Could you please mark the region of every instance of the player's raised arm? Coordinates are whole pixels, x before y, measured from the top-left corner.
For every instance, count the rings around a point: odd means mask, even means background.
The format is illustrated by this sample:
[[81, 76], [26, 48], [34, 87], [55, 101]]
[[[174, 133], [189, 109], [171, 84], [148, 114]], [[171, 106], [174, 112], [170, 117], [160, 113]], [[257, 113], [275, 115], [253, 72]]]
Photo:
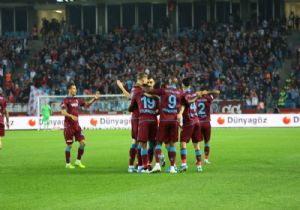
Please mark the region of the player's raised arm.
[[197, 91], [196, 93], [198, 98], [199, 96], [199, 98], [202, 97], [204, 95], [210, 94], [209, 93], [209, 92], [205, 90], [201, 91]]
[[207, 91], [197, 91], [196, 94], [196, 96], [191, 99], [185, 99], [186, 103], [191, 104], [195, 102], [204, 95], [207, 94]]
[[125, 96], [126, 98], [130, 99], [130, 97], [131, 97], [129, 92], [124, 88], [123, 83], [119, 80], [116, 81], [117, 85]]
[[197, 101], [198, 97], [194, 97], [194, 98], [190, 100], [186, 100], [187, 103], [190, 104], [191, 104]]
[[146, 94], [151, 95], [155, 95], [159, 96], [163, 95], [163, 89], [160, 88], [156, 89], [148, 87], [146, 88], [144, 88], [145, 95]]
[[207, 94], [219, 95], [220, 93], [220, 91], [218, 90], [213, 90], [211, 91], [207, 91]]
[[85, 102], [84, 106], [86, 107], [84, 108], [88, 107], [96, 101], [99, 100], [100, 96], [100, 92], [98, 91], [96, 91], [96, 93], [94, 97], [90, 100]]
[[160, 89], [152, 89], [148, 87], [144, 88], [143, 86], [144, 95], [151, 98], [155, 98], [160, 99], [158, 98], [162, 95]]

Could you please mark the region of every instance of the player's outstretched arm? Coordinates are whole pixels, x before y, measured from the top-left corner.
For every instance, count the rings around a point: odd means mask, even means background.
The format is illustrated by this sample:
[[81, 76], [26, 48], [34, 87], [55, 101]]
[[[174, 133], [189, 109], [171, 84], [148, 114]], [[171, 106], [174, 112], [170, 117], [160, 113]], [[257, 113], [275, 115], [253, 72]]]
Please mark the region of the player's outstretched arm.
[[219, 95], [220, 93], [220, 91], [218, 90], [211, 90], [213, 91], [208, 91], [208, 95], [209, 94]]
[[96, 91], [96, 93], [94, 97], [95, 98], [93, 98], [90, 100], [85, 102], [85, 108], [89, 107], [91, 104], [98, 100], [99, 100], [100, 96], [100, 92], [98, 91]]
[[163, 90], [161, 89], [156, 89], [148, 87], [144, 87], [143, 89], [145, 97], [146, 96], [152, 98], [160, 99], [160, 97], [163, 93]]
[[125, 96], [125, 97], [129, 99], [130, 97], [130, 93], [124, 88], [123, 83], [119, 80], [116, 81], [117, 85]]
[[144, 95], [150, 98], [155, 98], [159, 100], [160, 98], [161, 97], [157, 95], [153, 95], [149, 93], [145, 92], [144, 91]]
[[191, 104], [197, 101], [198, 99], [198, 97], [196, 97], [190, 100], [187, 100], [187, 103], [190, 104]]
[[196, 93], [199, 98], [203, 96], [204, 95], [210, 94], [209, 93], [209, 92], [205, 90], [203, 91], [197, 91]]

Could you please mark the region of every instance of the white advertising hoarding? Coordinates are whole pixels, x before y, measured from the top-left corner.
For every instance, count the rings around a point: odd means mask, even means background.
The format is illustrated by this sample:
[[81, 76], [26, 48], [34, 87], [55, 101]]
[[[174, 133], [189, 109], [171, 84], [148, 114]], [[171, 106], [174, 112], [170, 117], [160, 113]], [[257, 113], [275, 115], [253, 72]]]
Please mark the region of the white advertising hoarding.
[[[300, 114], [213, 114], [211, 117], [211, 121], [212, 127], [234, 128], [245, 127], [300, 127]], [[79, 122], [82, 128], [87, 129], [130, 129], [131, 124], [130, 122], [131, 118], [130, 115], [92, 115], [88, 116], [79, 116]], [[22, 130], [43, 128], [42, 120], [35, 117], [10, 117], [10, 130]], [[64, 117], [60, 116], [51, 116], [49, 129], [63, 129]]]
[[300, 127], [300, 115], [298, 114], [214, 114], [216, 115], [212, 115], [212, 119], [211, 121], [212, 127], [225, 127], [230, 128], [230, 127], [234, 128], [253, 127]]

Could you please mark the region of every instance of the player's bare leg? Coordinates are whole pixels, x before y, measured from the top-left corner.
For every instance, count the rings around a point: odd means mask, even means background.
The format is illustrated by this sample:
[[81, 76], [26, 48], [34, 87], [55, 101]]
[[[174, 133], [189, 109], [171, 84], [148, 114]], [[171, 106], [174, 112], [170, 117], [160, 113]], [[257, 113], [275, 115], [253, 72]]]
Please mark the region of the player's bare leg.
[[203, 168], [202, 170], [202, 166], [201, 153], [200, 144], [199, 142], [197, 143], [192, 144], [194, 145], [195, 153], [196, 160], [197, 170], [198, 172], [202, 172]]
[[157, 142], [154, 150], [154, 155], [156, 162], [156, 164], [155, 165], [151, 171], [151, 173], [154, 173], [161, 172], [161, 159], [162, 153], [161, 148], [162, 150], [162, 144], [159, 142]]
[[168, 149], [168, 155], [170, 162], [170, 171], [168, 172], [173, 173], [177, 173], [177, 171], [175, 167], [176, 159], [176, 147], [175, 143], [170, 143]]
[[134, 139], [132, 139], [132, 143], [130, 148], [129, 151], [129, 161], [128, 172], [131, 173], [135, 172], [136, 171], [134, 166], [135, 156], [136, 158], [138, 144], [136, 140]]
[[[162, 167], [165, 167], [166, 162], [165, 159], [164, 154], [162, 153], [160, 158], [160, 162]], [[168, 152], [169, 143], [167, 143], [166, 142], [165, 147]]]
[[210, 164], [209, 158], [210, 150], [210, 140], [204, 140], [204, 152], [205, 156], [204, 161], [205, 164]]
[[142, 160], [143, 170], [142, 168], [141, 173], [149, 173], [148, 168], [147, 170], [148, 160], [148, 155], [147, 142], [141, 142], [141, 154]]
[[186, 142], [181, 142], [180, 145], [181, 150], [180, 148], [181, 161], [181, 165], [180, 170], [182, 172], [187, 170], [188, 169], [187, 162], [187, 146]]
[[77, 159], [75, 163], [75, 167], [76, 166], [80, 168], [85, 168], [85, 164], [84, 166], [81, 162], [82, 155], [84, 154], [84, 149], [86, 145], [86, 140], [84, 139], [80, 141], [80, 144], [78, 150], [78, 154]]
[[152, 163], [154, 155], [154, 151], [156, 146], [156, 144], [154, 140], [150, 140], [149, 142], [148, 140], [148, 165], [147, 167], [150, 172], [152, 169]]
[[70, 169], [74, 169], [75, 168], [70, 162], [70, 156], [72, 145], [73, 144], [68, 144], [66, 147], [65, 153], [66, 161], [66, 168]]
[[142, 146], [141, 145], [143, 144], [139, 143], [138, 143], [136, 151], [137, 161], [138, 159], [138, 165], [137, 172], [140, 173], [143, 169], [143, 165], [142, 161], [141, 150]]

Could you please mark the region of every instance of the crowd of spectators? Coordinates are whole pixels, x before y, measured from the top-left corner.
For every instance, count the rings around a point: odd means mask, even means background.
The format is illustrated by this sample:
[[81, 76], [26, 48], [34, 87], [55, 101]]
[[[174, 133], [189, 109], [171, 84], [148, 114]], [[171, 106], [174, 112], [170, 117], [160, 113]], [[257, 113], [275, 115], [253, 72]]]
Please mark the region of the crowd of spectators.
[[299, 93], [300, 85], [300, 63], [299, 63], [295, 65], [292, 65], [292, 69], [290, 77], [287, 79], [284, 87], [281, 91], [280, 93], [279, 106], [282, 107], [291, 108], [295, 108], [300, 107], [300, 91]]
[[24, 94], [23, 89], [22, 81], [17, 78], [21, 77], [21, 69], [23, 69], [23, 60], [28, 56], [30, 49], [30, 43], [27, 37], [22, 35], [23, 36], [16, 36], [13, 34], [0, 37], [0, 87], [5, 90], [5, 94], [9, 100], [9, 102], [24, 102], [28, 101], [28, 95]]
[[[44, 45], [32, 58], [30, 62], [24, 64], [24, 74], [18, 78], [16, 84], [23, 84], [18, 87], [24, 90], [25, 94], [30, 90], [29, 86], [33, 83], [43, 89], [47, 94], [56, 95], [66, 95], [66, 84], [71, 80], [75, 81], [79, 94], [90, 94], [98, 90], [103, 94], [116, 94], [121, 93], [114, 82], [118, 79], [124, 82], [128, 91], [132, 88], [138, 72], [145, 72], [154, 77], [158, 86], [163, 85], [169, 76], [174, 76], [181, 78], [189, 76], [193, 79], [192, 85], [194, 89], [217, 89], [221, 91], [220, 99], [236, 99], [245, 101], [245, 108], [256, 108], [261, 101], [267, 106], [277, 106], [280, 96], [279, 82], [280, 78], [279, 70], [285, 60], [291, 53], [287, 42], [283, 35], [280, 27], [264, 21], [260, 26], [248, 29], [238, 24], [234, 25], [202, 23], [200, 27], [193, 30], [185, 29], [173, 36], [169, 36], [161, 30], [147, 30], [143, 27], [128, 30], [121, 28], [105, 35], [91, 35], [67, 25], [58, 34], [44, 35]], [[15, 99], [20, 102], [25, 101]]]

